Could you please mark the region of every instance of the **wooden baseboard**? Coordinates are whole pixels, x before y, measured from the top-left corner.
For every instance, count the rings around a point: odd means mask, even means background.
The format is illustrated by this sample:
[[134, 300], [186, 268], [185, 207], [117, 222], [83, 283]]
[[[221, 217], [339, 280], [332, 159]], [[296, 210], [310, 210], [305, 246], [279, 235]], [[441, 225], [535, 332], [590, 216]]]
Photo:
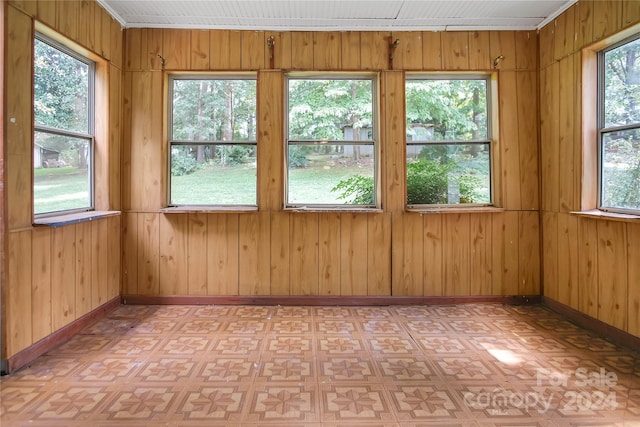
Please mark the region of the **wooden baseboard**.
[[618, 345], [624, 346], [636, 351], [640, 348], [640, 337], [638, 337], [585, 314], [568, 306], [547, 297], [543, 296], [541, 303], [581, 327], [592, 331], [600, 335], [606, 339]]
[[541, 296], [537, 295], [527, 296], [428, 296], [424, 297], [402, 296], [185, 296], [123, 295], [122, 304], [141, 305], [289, 305], [296, 305], [319, 306], [323, 305], [336, 306], [355, 306], [360, 305], [365, 306], [398, 305], [432, 305], [476, 303], [497, 303], [513, 305], [524, 305], [539, 304]]
[[83, 329], [112, 311], [120, 305], [121, 301], [120, 297], [116, 297], [101, 306], [82, 316], [74, 321], [8, 358], [6, 364], [6, 371], [2, 374], [9, 374], [27, 365], [32, 361], [41, 355], [68, 340]]

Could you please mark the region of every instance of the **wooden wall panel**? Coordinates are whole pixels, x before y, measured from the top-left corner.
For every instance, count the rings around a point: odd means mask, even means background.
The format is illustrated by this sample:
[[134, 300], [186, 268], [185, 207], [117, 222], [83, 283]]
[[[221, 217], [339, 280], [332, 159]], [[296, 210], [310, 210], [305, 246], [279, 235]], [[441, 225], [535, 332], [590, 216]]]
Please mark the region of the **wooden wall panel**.
[[543, 274], [543, 287], [544, 295], [555, 300], [559, 299], [558, 280], [558, 216], [556, 213], [546, 212], [542, 212], [542, 242], [543, 248], [542, 252]]
[[162, 29], [162, 47], [160, 54], [165, 60], [164, 68], [172, 70], [181, 70], [190, 69], [191, 50], [191, 31], [179, 29]]
[[541, 139], [540, 145], [541, 149], [541, 178], [542, 191], [541, 208], [546, 211], [557, 212], [559, 207], [559, 179], [560, 175], [559, 156], [559, 74], [559, 63], [554, 63], [550, 67], [541, 70], [540, 80], [541, 82], [540, 99], [545, 101], [540, 103]]
[[399, 41], [394, 53], [393, 64], [393, 68], [405, 70], [422, 70], [423, 54], [423, 49], [422, 32], [394, 32], [391, 36], [390, 42]]
[[340, 243], [341, 276], [341, 295], [367, 295], [368, 291], [367, 280], [368, 276], [367, 231], [368, 227], [367, 222], [367, 215], [362, 215], [351, 213], [341, 213]]
[[188, 255], [187, 262], [187, 294], [192, 295], [206, 295], [208, 290], [207, 279], [208, 281], [208, 245], [207, 241], [208, 237], [208, 218], [207, 214], [199, 213], [188, 213], [187, 250]]
[[[31, 286], [31, 308], [32, 338], [34, 342], [46, 337], [53, 332], [51, 316], [52, 287], [51, 276], [52, 263], [51, 230], [48, 228], [36, 228], [32, 230], [31, 275], [32, 279]], [[21, 310], [28, 311], [21, 306], [20, 306]], [[20, 282], [24, 287], [26, 282]]]
[[[117, 297], [123, 294], [122, 289], [122, 234], [122, 216], [114, 216], [107, 219], [107, 247], [108, 267], [107, 296], [107, 301]], [[99, 238], [104, 240], [104, 234]]]
[[91, 234], [93, 225], [89, 222], [82, 222], [75, 226], [76, 231], [75, 236], [75, 298], [76, 316], [81, 316], [91, 311], [92, 307], [92, 239]]
[[8, 285], [3, 295], [6, 299], [5, 305], [6, 333], [5, 332], [7, 358], [32, 343], [32, 288], [31, 284], [32, 278], [31, 255], [32, 248], [31, 231], [26, 231], [8, 233], [8, 244], [7, 259], [8, 263], [7, 280]]
[[568, 56], [559, 61], [559, 121], [558, 160], [556, 160], [559, 164], [561, 159], [562, 167], [558, 167], [559, 173], [558, 179], [559, 189], [559, 208], [561, 212], [567, 212], [579, 209], [580, 205], [577, 196], [574, 192], [574, 185], [575, 169], [581, 166], [577, 163], [581, 160], [574, 158], [575, 135], [574, 130], [574, 99], [575, 93], [573, 56]]
[[577, 3], [577, 9], [575, 13], [575, 30], [576, 34], [575, 47], [579, 48], [591, 43], [594, 39], [594, 15], [593, 17], [594, 9], [594, 0], [582, 0]]
[[241, 36], [239, 31], [221, 30], [210, 31], [210, 44], [209, 42], [210, 51], [209, 55], [210, 61], [210, 69], [217, 70], [240, 69], [241, 65], [240, 53], [241, 51]]
[[612, 34], [621, 28], [621, 23], [622, 19], [621, 15], [622, 11], [622, 1], [614, 0], [598, 0], [593, 2], [594, 29], [593, 30], [594, 40], [598, 40], [606, 37]]
[[342, 262], [341, 253], [341, 213], [320, 213], [318, 226], [319, 242], [319, 295], [340, 295]]
[[160, 255], [160, 246], [159, 219], [160, 215], [156, 213], [140, 213], [138, 216], [137, 244], [138, 248], [138, 293], [142, 295], [158, 295], [160, 291], [159, 271]]
[[291, 214], [284, 212], [278, 212], [271, 215], [271, 228], [270, 259], [271, 265], [270, 269], [271, 295], [291, 295], [290, 269], [291, 265]]
[[444, 289], [445, 295], [471, 295], [470, 276], [470, 247], [469, 243], [471, 240], [469, 214], [448, 214], [443, 219], [443, 256], [446, 261], [443, 269]]
[[557, 260], [558, 266], [558, 301], [575, 309], [579, 309], [579, 301], [578, 262], [578, 241], [575, 237], [578, 230], [578, 221], [577, 217], [562, 213], [558, 215], [558, 256]]
[[238, 285], [239, 277], [239, 214], [210, 214], [208, 218], [207, 253], [208, 253], [208, 275], [207, 282], [209, 295], [239, 295], [239, 289]]
[[[520, 207], [524, 210], [538, 210], [540, 206], [539, 201], [539, 160], [538, 137], [539, 132], [537, 84], [537, 73], [532, 71], [522, 71], [516, 73], [517, 95], [518, 99], [517, 108], [517, 134], [519, 159], [518, 164], [520, 187], [519, 191]], [[511, 170], [512, 164], [505, 165]]]
[[51, 274], [51, 293], [56, 297], [52, 299], [52, 325], [54, 330], [57, 330], [76, 319], [76, 255], [76, 226], [71, 226], [56, 228], [52, 230], [52, 256], [53, 260]]
[[490, 36], [489, 32], [483, 31], [475, 31], [469, 33], [469, 68], [472, 70], [488, 70], [492, 68], [493, 57], [491, 57], [490, 44]]
[[539, 59], [538, 54], [539, 38], [535, 31], [517, 31], [515, 34], [516, 56], [516, 68], [519, 70], [525, 70], [538, 71], [538, 67]]
[[522, 204], [521, 199], [521, 178], [520, 163], [520, 150], [518, 138], [518, 112], [517, 81], [515, 72], [507, 71], [503, 71], [500, 75], [499, 83], [500, 99], [500, 158], [502, 174], [501, 178], [503, 194], [503, 204], [505, 208], [510, 209], [517, 210], [521, 209]]
[[423, 70], [441, 70], [443, 66], [442, 57], [442, 47], [441, 32], [428, 32], [426, 31], [422, 33], [423, 41]]
[[314, 51], [313, 32], [306, 32], [303, 31], [299, 32], [293, 32], [291, 36], [292, 38], [291, 56], [292, 60], [292, 69], [307, 69], [305, 70], [313, 69], [314, 59]]
[[191, 51], [190, 54], [190, 68], [193, 70], [206, 70], [210, 68], [209, 58], [210, 46], [210, 36], [209, 31], [203, 30], [192, 30], [190, 36]]
[[239, 225], [238, 229], [239, 245], [239, 289], [240, 295], [269, 295], [270, 291], [270, 259], [269, 255], [270, 245], [270, 212], [259, 213], [243, 214], [239, 216]]
[[626, 224], [618, 222], [610, 221], [606, 222], [599, 222], [597, 230], [598, 236], [598, 280], [599, 284], [598, 307], [598, 319], [620, 329], [625, 330], [627, 326], [628, 286], [627, 268], [628, 264]]
[[575, 34], [575, 8], [570, 8], [562, 13], [556, 20], [555, 41], [554, 52], [555, 60], [559, 60], [572, 53], [575, 47], [574, 45], [576, 37]]
[[381, 155], [385, 160], [381, 171], [382, 179], [382, 205], [387, 211], [398, 212], [403, 211], [406, 204], [406, 174], [405, 123], [404, 81], [402, 72], [394, 71], [387, 71], [382, 73], [381, 80], [381, 105], [381, 121], [384, 125], [381, 141]]
[[188, 215], [160, 214], [159, 217], [159, 292], [162, 295], [184, 295], [188, 294], [188, 227], [189, 226]]
[[503, 56], [503, 59], [499, 63], [497, 67], [498, 69], [507, 70], [511, 70], [516, 69], [516, 53], [515, 32], [511, 31], [490, 31], [490, 55], [493, 60], [499, 56]]
[[108, 196], [109, 194], [108, 208], [114, 210], [120, 210], [122, 198], [121, 185], [121, 164], [122, 142], [122, 124], [123, 120], [122, 109], [122, 74], [121, 70], [115, 67], [111, 66], [109, 72], [110, 81], [109, 84], [109, 119], [108, 126], [109, 130], [108, 153]]
[[109, 235], [110, 233], [119, 235], [121, 231], [119, 227], [110, 231], [108, 226], [113, 225], [106, 219], [105, 219], [90, 222], [91, 226], [91, 309], [94, 309], [105, 303], [110, 299], [109, 284], [109, 260], [109, 241], [103, 237]]
[[56, 19], [57, 17], [57, 8], [60, 7], [60, 1], [38, 0], [37, 11], [37, 16], [39, 20], [53, 28], [57, 27]]
[[289, 247], [290, 251], [289, 263], [290, 267], [290, 293], [293, 295], [318, 295], [319, 290], [318, 286], [319, 254], [318, 213], [309, 213], [307, 214], [292, 214], [290, 220], [290, 243]]
[[547, 67], [554, 62], [555, 58], [555, 25], [547, 25], [540, 29], [539, 34], [539, 51], [540, 53], [539, 58], [539, 62], [541, 70]]
[[391, 257], [392, 263], [392, 296], [419, 296], [423, 294], [424, 288], [424, 276], [429, 267], [424, 265], [424, 233], [422, 215], [414, 213], [392, 213], [392, 235], [391, 244], [393, 249]]
[[578, 286], [579, 310], [583, 313], [597, 319], [598, 311], [598, 245], [597, 220], [583, 218], [579, 220], [578, 241], [579, 260], [578, 271], [578, 278], [577, 282]]
[[391, 214], [387, 213], [381, 214], [368, 214], [367, 227], [367, 295], [380, 295], [391, 296], [391, 291]]
[[540, 217], [538, 212], [518, 212], [519, 220], [519, 271], [518, 292], [522, 295], [539, 295], [541, 290], [540, 285], [540, 234], [541, 228], [539, 224]]
[[341, 32], [313, 32], [313, 45], [312, 49], [308, 49], [313, 53], [313, 69], [318, 70], [338, 70], [342, 68], [341, 59], [342, 59], [341, 52]]
[[139, 293], [138, 286], [138, 270], [139, 266], [138, 247], [138, 214], [128, 212], [123, 217], [122, 239], [123, 243], [122, 272], [122, 293], [125, 295], [136, 295]]
[[282, 126], [284, 119], [284, 113], [282, 104], [284, 87], [284, 81], [281, 73], [277, 71], [263, 71], [259, 72], [257, 116], [258, 138], [258, 178], [257, 185], [258, 203], [261, 210], [279, 210], [283, 208], [284, 188], [284, 168], [282, 164], [285, 155], [283, 142], [284, 138]]
[[469, 36], [468, 32], [447, 32], [442, 33], [441, 38], [442, 44], [443, 66], [444, 70], [469, 70]]
[[361, 70], [360, 50], [361, 32], [356, 32], [348, 31], [342, 33], [341, 42], [341, 61], [343, 69], [348, 70]]
[[492, 295], [516, 295], [518, 292], [520, 250], [519, 238], [520, 234], [519, 230], [518, 217], [519, 213], [515, 211], [501, 213], [492, 215], [492, 250], [493, 254], [492, 259]]
[[492, 222], [492, 214], [474, 214], [469, 216], [469, 240], [461, 244], [469, 244], [469, 295], [491, 295], [492, 291], [492, 249], [493, 245]]
[[640, 224], [627, 224], [628, 261], [628, 296], [627, 319], [627, 332], [636, 336], [640, 336], [640, 285], [640, 263], [637, 261], [640, 260]]
[[635, 0], [633, 1], [626, 1], [622, 2], [622, 11], [621, 13], [622, 17], [622, 21], [621, 25], [623, 27], [640, 22], [640, 1]]
[[265, 68], [266, 44], [266, 38], [263, 31], [246, 31], [242, 33], [242, 48], [240, 53], [241, 59], [241, 66], [243, 70], [256, 70]]
[[443, 276], [443, 268], [444, 264], [443, 255], [443, 216], [435, 215], [427, 215], [423, 217], [423, 229], [424, 233], [423, 240], [423, 264], [425, 267], [423, 271], [423, 296], [439, 296], [444, 295], [444, 290], [443, 285], [444, 281]]
[[380, 32], [362, 32], [360, 38], [361, 42], [360, 49], [360, 53], [361, 69], [366, 70], [383, 70], [388, 68], [388, 45], [390, 33], [388, 32], [378, 31]]

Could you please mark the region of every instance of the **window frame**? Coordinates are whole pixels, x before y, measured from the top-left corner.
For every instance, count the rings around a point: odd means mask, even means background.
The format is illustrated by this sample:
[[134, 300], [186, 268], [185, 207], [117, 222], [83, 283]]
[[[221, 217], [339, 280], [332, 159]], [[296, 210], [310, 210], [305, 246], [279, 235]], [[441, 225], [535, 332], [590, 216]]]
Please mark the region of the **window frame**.
[[[405, 162], [407, 149], [410, 145], [421, 146], [479, 145], [488, 147], [489, 155], [489, 202], [483, 203], [452, 203], [430, 204], [408, 204], [408, 196], [405, 191], [404, 202], [407, 210], [460, 209], [464, 210], [480, 208], [495, 207], [497, 198], [495, 192], [497, 176], [494, 167], [497, 155], [494, 151], [494, 141], [498, 132], [495, 121], [497, 114], [494, 103], [494, 90], [495, 73], [462, 72], [430, 73], [420, 72], [416, 73], [407, 73], [405, 77], [405, 115], [406, 113], [406, 90], [408, 81], [417, 80], [425, 81], [434, 80], [485, 80], [486, 98], [486, 126], [487, 130], [486, 139], [472, 140], [408, 140], [406, 130], [406, 115], [405, 119]], [[407, 181], [407, 168], [405, 163], [405, 184]]]
[[[88, 66], [87, 133], [57, 128], [38, 124], [34, 113], [33, 120], [33, 150], [35, 146], [35, 136], [37, 132], [86, 140], [88, 141], [89, 151], [87, 158], [89, 189], [88, 199], [89, 205], [85, 207], [35, 213], [35, 197], [33, 193], [33, 215], [35, 220], [62, 215], [68, 215], [95, 210], [95, 174], [96, 156], [95, 152], [96, 140], [95, 116], [96, 112], [96, 85], [97, 63], [93, 60], [58, 41], [40, 31], [36, 30], [33, 37], [34, 55], [35, 62], [35, 45], [36, 41], [44, 43], [57, 50]], [[32, 178], [36, 172], [32, 161]], [[33, 84], [35, 84], [35, 70], [33, 76]], [[35, 178], [33, 178], [32, 189], [35, 185]]]
[[[380, 104], [380, 75], [376, 72], [338, 72], [289, 72], [284, 75], [284, 152], [284, 210], [293, 210], [349, 211], [360, 210], [369, 211], [381, 208], [381, 197], [379, 193], [380, 171]], [[290, 88], [289, 83], [293, 80], [367, 80], [371, 81], [372, 107], [372, 133], [371, 140], [312, 140], [306, 140], [290, 139], [289, 100]], [[314, 203], [289, 203], [289, 146], [311, 146], [320, 144], [325, 145], [350, 145], [371, 146], [373, 150], [373, 194], [374, 200], [372, 204], [364, 204]]]
[[640, 31], [628, 36], [597, 51], [596, 56], [597, 69], [596, 118], [597, 125], [596, 132], [596, 156], [597, 184], [596, 207], [599, 211], [618, 214], [640, 215], [640, 209], [631, 209], [607, 206], [603, 206], [603, 152], [605, 148], [603, 140], [608, 133], [638, 129], [640, 131], [640, 120], [632, 124], [606, 127], [605, 122], [605, 76], [606, 72], [605, 55], [609, 52], [627, 44], [640, 40]]
[[[172, 177], [171, 172], [172, 146], [209, 146], [214, 145], [235, 146], [245, 146], [249, 145], [255, 147], [256, 153], [256, 160], [259, 155], [258, 134], [258, 104], [257, 100], [258, 84], [258, 77], [256, 72], [213, 73], [209, 72], [203, 73], [186, 72], [184, 73], [171, 73], [167, 75], [167, 125], [166, 129], [167, 141], [166, 171], [167, 181], [165, 206], [169, 208], [183, 208], [187, 209], [194, 208], [208, 210], [255, 210], [258, 206], [258, 173], [256, 173], [255, 186], [255, 203], [247, 204], [199, 203], [188, 204], [172, 203], [171, 182]], [[256, 123], [255, 139], [244, 141], [226, 141], [218, 140], [196, 141], [173, 139], [173, 84], [174, 80], [210, 80], [214, 81], [225, 80], [250, 80], [255, 81], [256, 89], [256, 107], [255, 111]]]

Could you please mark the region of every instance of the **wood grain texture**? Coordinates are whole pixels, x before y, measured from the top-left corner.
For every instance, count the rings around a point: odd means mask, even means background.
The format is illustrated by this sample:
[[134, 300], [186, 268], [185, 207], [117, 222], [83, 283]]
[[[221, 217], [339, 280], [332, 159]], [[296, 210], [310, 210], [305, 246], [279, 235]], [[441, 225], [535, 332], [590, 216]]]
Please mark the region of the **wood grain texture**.
[[381, 122], [385, 124], [383, 136], [380, 142], [382, 155], [385, 160], [383, 169], [382, 184], [382, 204], [387, 211], [396, 212], [403, 212], [406, 204], [406, 165], [405, 132], [405, 120], [404, 81], [402, 72], [394, 71], [384, 71], [381, 77], [382, 102], [381, 109]]
[[291, 264], [291, 242], [292, 238], [291, 233], [291, 214], [287, 212], [276, 212], [271, 215], [270, 267], [271, 295], [291, 295], [291, 289], [290, 270]]
[[516, 69], [516, 54], [515, 31], [490, 31], [490, 55], [493, 60], [499, 56], [503, 56], [503, 59], [498, 64], [497, 68], [503, 70], [512, 70]]
[[424, 291], [424, 269], [429, 269], [424, 264], [424, 232], [422, 215], [414, 213], [392, 213], [392, 296], [421, 296]]
[[81, 316], [91, 311], [92, 307], [92, 238], [92, 226], [91, 222], [83, 222], [75, 225], [76, 232], [75, 235], [75, 298], [76, 316]]
[[382, 214], [368, 214], [367, 217], [367, 281], [367, 295], [373, 296], [374, 295], [379, 296], [383, 295], [387, 296], [391, 295], [391, 213], [384, 213]]
[[627, 274], [628, 262], [626, 224], [617, 222], [608, 221], [598, 223], [597, 231], [598, 235], [598, 280], [599, 284], [598, 305], [598, 319], [622, 330], [626, 330], [627, 326], [628, 288], [628, 278]]
[[341, 58], [342, 60], [341, 49], [341, 32], [313, 32], [313, 45], [311, 51], [313, 54], [313, 69], [318, 70], [338, 70], [342, 69]]
[[308, 214], [293, 214], [290, 218], [290, 243], [289, 247], [290, 251], [290, 289], [291, 295], [318, 295], [319, 291], [318, 285], [319, 257], [318, 213], [310, 213]]
[[331, 296], [335, 296], [340, 295], [342, 262], [341, 253], [341, 213], [320, 213], [318, 218], [319, 252], [319, 279], [318, 283], [320, 295]]
[[160, 214], [154, 213], [141, 213], [136, 216], [138, 216], [137, 235], [138, 257], [138, 275], [137, 279], [138, 285], [138, 292], [143, 295], [154, 295], [160, 293], [160, 280], [159, 276], [160, 254], [160, 235], [159, 224]]
[[51, 282], [52, 280], [51, 293], [56, 296], [52, 300], [52, 325], [54, 330], [59, 329], [76, 319], [76, 225], [71, 226], [56, 228], [52, 230], [52, 259]]
[[500, 158], [502, 175], [503, 205], [506, 209], [515, 210], [522, 209], [521, 192], [520, 150], [518, 136], [518, 97], [516, 72], [510, 71], [503, 71], [500, 76], [499, 83], [499, 90], [502, 95], [500, 98]]
[[423, 39], [423, 70], [441, 70], [443, 66], [442, 57], [442, 47], [441, 32], [429, 32], [425, 31], [422, 35]]
[[540, 278], [540, 270], [541, 266], [540, 255], [540, 235], [541, 229], [540, 224], [540, 217], [538, 212], [518, 212], [519, 222], [519, 270], [518, 293], [521, 295], [537, 295], [541, 293]]
[[572, 7], [568, 9], [555, 19], [555, 23], [556, 29], [555, 33], [554, 60], [560, 60], [566, 56], [574, 52], [575, 47], [574, 45], [576, 37], [575, 30], [575, 8]]
[[539, 56], [538, 54], [539, 38], [535, 31], [517, 31], [515, 34], [516, 58], [516, 69], [521, 70], [538, 71]]
[[201, 213], [188, 213], [188, 230], [186, 231], [187, 245], [187, 293], [191, 295], [206, 295], [208, 291], [208, 246], [207, 242], [208, 236], [208, 218], [207, 214]]
[[270, 212], [261, 212], [259, 213], [244, 214], [239, 216], [238, 239], [239, 237], [239, 291], [241, 295], [268, 295], [270, 292], [270, 259], [269, 255], [270, 243]]
[[579, 307], [579, 311], [594, 318], [597, 318], [598, 312], [598, 244], [597, 221], [592, 219], [581, 218], [578, 225], [578, 249], [579, 253], [578, 272], [578, 281], [579, 287], [578, 291]]
[[7, 278], [8, 285], [2, 297], [6, 298], [5, 315], [3, 325], [5, 329], [3, 333], [6, 340], [5, 345], [7, 357], [11, 356], [29, 345], [33, 343], [32, 320], [32, 268], [31, 264], [32, 240], [30, 231], [8, 232], [7, 253], [7, 261], [8, 265]]
[[410, 70], [421, 70], [423, 61], [423, 46], [422, 33], [413, 31], [411, 32], [396, 32], [392, 33], [390, 41], [391, 43], [398, 39], [398, 45], [394, 52], [393, 65], [393, 69]]
[[266, 39], [263, 31], [244, 31], [241, 36], [242, 44], [242, 48], [240, 52], [241, 60], [241, 68], [244, 70], [257, 70], [265, 68], [265, 61]]
[[446, 260], [443, 273], [444, 281], [444, 290], [446, 295], [471, 295], [470, 276], [470, 247], [469, 243], [471, 239], [469, 217], [467, 214], [452, 214], [444, 216], [443, 223], [443, 256]]
[[574, 81], [574, 60], [573, 56], [569, 56], [562, 59], [559, 63], [559, 96], [558, 113], [559, 118], [558, 163], [562, 159], [562, 167], [558, 167], [559, 173], [558, 179], [559, 191], [559, 208], [561, 212], [568, 212], [573, 210], [577, 210], [581, 207], [574, 191], [575, 168], [580, 168], [580, 159], [574, 158], [574, 148], [577, 143], [574, 139], [575, 133], [574, 128], [575, 124], [574, 107], [575, 86]]
[[557, 260], [558, 266], [558, 301], [577, 310], [579, 306], [579, 292], [578, 271], [579, 267], [578, 262], [578, 241], [575, 237], [578, 231], [578, 221], [577, 217], [567, 214], [560, 213], [558, 216], [558, 256]]
[[[31, 307], [32, 335], [33, 343], [47, 336], [53, 332], [51, 316], [52, 304], [52, 284], [51, 280], [52, 258], [52, 253], [51, 240], [52, 230], [48, 228], [34, 228], [31, 234], [32, 241], [31, 262]], [[22, 287], [27, 282], [22, 281]]]
[[635, 336], [640, 337], [640, 286], [637, 285], [640, 283], [640, 263], [636, 261], [640, 260], [640, 224], [626, 224], [628, 248], [628, 290], [627, 327], [626, 331]]
[[206, 70], [210, 68], [209, 56], [210, 52], [210, 35], [208, 30], [192, 30], [190, 36], [191, 51], [190, 54], [190, 68], [193, 70]]
[[593, 32], [594, 40], [600, 40], [612, 34], [616, 31], [620, 29], [622, 20], [622, 1], [612, 0], [599, 0], [593, 2], [593, 7], [594, 25]]
[[122, 270], [122, 292], [126, 295], [134, 295], [139, 294], [138, 283], [138, 219], [138, 214], [129, 212], [123, 215], [122, 239], [123, 245]]
[[577, 9], [575, 13], [575, 25], [576, 37], [575, 46], [577, 50], [591, 43], [594, 39], [594, 1], [590, 0], [582, 0], [577, 3]]
[[469, 288], [468, 295], [492, 295], [492, 278], [493, 274], [492, 257], [493, 240], [492, 219], [493, 214], [475, 214], [473, 215], [468, 215], [469, 227], [469, 240], [461, 243], [469, 246]]
[[239, 278], [239, 214], [216, 214], [208, 216], [207, 252], [208, 254], [208, 274], [207, 281], [208, 295], [236, 295], [240, 292], [238, 284]]
[[543, 249], [542, 253], [543, 273], [543, 287], [544, 295], [552, 299], [557, 301], [559, 293], [558, 284], [558, 213], [542, 212], [542, 241]]
[[427, 215], [423, 217], [423, 229], [424, 233], [423, 240], [423, 265], [426, 266], [423, 270], [423, 296], [439, 296], [444, 295], [444, 289], [443, 285], [444, 281], [443, 274], [444, 263], [443, 254], [443, 216], [435, 215]]
[[162, 48], [160, 54], [165, 60], [164, 68], [171, 70], [182, 70], [191, 68], [190, 60], [191, 58], [191, 31], [179, 29], [162, 29]]
[[360, 39], [361, 43], [360, 48], [360, 53], [361, 69], [366, 70], [383, 70], [388, 69], [388, 45], [390, 33], [383, 31], [371, 31], [369, 32], [362, 32]]
[[340, 225], [340, 251], [341, 267], [340, 271], [341, 283], [341, 295], [367, 295], [367, 276], [368, 272], [367, 253], [368, 240], [367, 239], [367, 215], [361, 215], [350, 213], [342, 213]]
[[516, 80], [518, 101], [517, 106], [517, 131], [519, 166], [520, 194], [520, 207], [524, 210], [538, 210], [540, 206], [539, 197], [540, 190], [539, 185], [540, 178], [539, 173], [539, 133], [538, 94], [537, 73], [530, 71], [521, 71], [516, 73]]
[[359, 32], [348, 31], [342, 33], [341, 42], [341, 63], [344, 70], [357, 70], [361, 69], [361, 55], [360, 47], [361, 33]]
[[259, 71], [259, 77], [257, 106], [258, 148], [258, 171], [257, 186], [258, 202], [260, 210], [276, 211], [283, 209], [284, 187], [284, 167], [283, 163], [284, 155], [283, 133], [282, 124], [284, 120], [284, 113], [282, 104], [284, 85], [282, 73], [278, 71]]
[[188, 293], [188, 272], [189, 268], [188, 259], [188, 233], [189, 219], [188, 215], [170, 215], [161, 214], [158, 216], [159, 222], [159, 294], [164, 295], [183, 295]]
[[468, 32], [461, 31], [457, 32], [451, 32], [447, 31], [442, 33], [441, 38], [442, 45], [443, 67], [444, 70], [469, 70], [469, 36]]
[[491, 57], [490, 44], [490, 33], [485, 31], [474, 31], [469, 33], [469, 68], [472, 70], [488, 70], [492, 68], [493, 58]]
[[[123, 247], [122, 243], [123, 229], [122, 225], [123, 221], [121, 215], [107, 218], [107, 232], [106, 236], [108, 265], [106, 301], [109, 301], [123, 294], [122, 273], [122, 261]], [[104, 241], [104, 233], [99, 237]]]
[[541, 179], [542, 191], [541, 210], [557, 212], [559, 208], [560, 169], [559, 160], [559, 131], [560, 126], [559, 119], [559, 63], [555, 63], [548, 68], [541, 70], [540, 85], [541, 85], [540, 98], [547, 100], [540, 103], [541, 137], [540, 145], [541, 149]]

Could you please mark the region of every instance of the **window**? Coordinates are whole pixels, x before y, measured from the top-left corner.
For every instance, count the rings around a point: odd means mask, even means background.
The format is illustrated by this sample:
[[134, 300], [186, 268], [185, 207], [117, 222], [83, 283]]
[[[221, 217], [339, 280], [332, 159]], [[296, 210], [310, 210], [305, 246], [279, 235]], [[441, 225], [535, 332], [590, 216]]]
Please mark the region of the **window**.
[[377, 92], [375, 76], [370, 75], [324, 75], [288, 76], [287, 81], [287, 176], [286, 207], [376, 207], [377, 119], [376, 97]]
[[190, 76], [174, 75], [169, 78], [170, 113], [169, 118], [169, 164], [170, 168], [169, 205], [256, 206], [257, 200], [256, 157], [257, 153], [256, 132], [256, 75], [228, 76]]
[[598, 128], [599, 152], [599, 207], [606, 211], [640, 213], [640, 35], [636, 35], [634, 39], [627, 39], [600, 52], [598, 60], [599, 72], [599, 124]]
[[436, 76], [415, 75], [406, 77], [406, 138], [407, 176], [407, 204], [409, 208], [431, 205], [487, 205], [492, 203], [491, 184], [491, 134], [489, 76]]
[[84, 211], [93, 209], [94, 107], [94, 91], [95, 63], [38, 33], [34, 41], [34, 131], [33, 181], [34, 215], [39, 216], [64, 212]]

